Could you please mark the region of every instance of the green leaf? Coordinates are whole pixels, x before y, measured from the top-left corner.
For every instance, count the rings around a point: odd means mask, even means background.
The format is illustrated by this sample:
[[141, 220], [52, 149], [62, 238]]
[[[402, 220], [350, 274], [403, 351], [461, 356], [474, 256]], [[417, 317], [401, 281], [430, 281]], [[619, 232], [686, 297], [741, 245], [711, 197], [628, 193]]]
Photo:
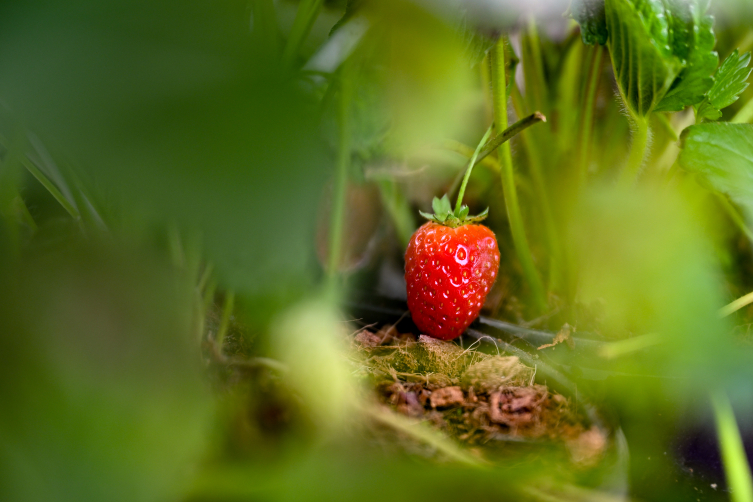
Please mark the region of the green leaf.
[[335, 24], [330, 31], [330, 36], [340, 28], [355, 15], [356, 12], [362, 7], [366, 0], [347, 0], [344, 14]]
[[584, 43], [590, 45], [597, 43], [601, 45], [606, 45], [608, 37], [604, 0], [572, 0], [571, 13], [576, 22], [580, 25], [581, 31], [581, 36]]
[[606, 23], [609, 34], [608, 46], [612, 60], [614, 71], [622, 96], [633, 115], [639, 117], [648, 115], [662, 99], [683, 67], [682, 61], [674, 55], [670, 45], [669, 17], [661, 0], [605, 0]]
[[753, 209], [753, 124], [705, 123], [689, 127], [682, 134], [681, 143], [682, 149], [678, 159], [680, 166], [687, 171], [697, 175], [702, 183], [719, 192], [727, 194], [736, 202], [749, 209]]
[[442, 212], [441, 207], [441, 202], [439, 198], [435, 197], [434, 197], [432, 201], [432, 209], [436, 215]]
[[717, 120], [722, 117], [722, 112], [718, 109], [711, 105], [708, 100], [704, 100], [698, 107], [697, 116], [697, 120], [705, 119], [713, 121]]
[[424, 218], [428, 219], [429, 220], [434, 220], [434, 215], [430, 213], [422, 212], [424, 211], [419, 210], [420, 215]]
[[468, 206], [463, 205], [461, 208], [460, 213], [458, 216], [458, 218], [462, 220], [467, 218], [465, 217], [467, 217], [469, 213], [469, 209]]
[[714, 82], [712, 75], [718, 64], [718, 55], [714, 52], [715, 38], [713, 30], [713, 18], [705, 13], [706, 7], [697, 1], [665, 0], [668, 11], [669, 42], [674, 56], [680, 59], [684, 66], [666, 94], [653, 111], [679, 111], [688, 106], [696, 105], [702, 101]]
[[451, 203], [447, 195], [445, 194], [439, 202], [440, 211], [438, 211], [445, 214], [449, 214], [453, 212], [452, 211]]
[[698, 119], [705, 119], [715, 120], [721, 117], [721, 110], [736, 101], [749, 84], [747, 80], [751, 72], [749, 65], [751, 58], [750, 52], [740, 55], [737, 49], [723, 61], [715, 75], [714, 82], [705, 99], [698, 108], [697, 115]]
[[716, 75], [714, 84], [709, 93], [708, 97], [710, 102], [719, 109], [723, 109], [736, 101], [740, 95], [749, 85], [747, 80], [752, 70], [748, 66], [752, 57], [749, 52], [742, 55], [738, 54], [737, 48], [723, 63]]
[[487, 218], [489, 212], [489, 208], [486, 208], [483, 212], [475, 216], [469, 217], [464, 220], [468, 223], [479, 222]]

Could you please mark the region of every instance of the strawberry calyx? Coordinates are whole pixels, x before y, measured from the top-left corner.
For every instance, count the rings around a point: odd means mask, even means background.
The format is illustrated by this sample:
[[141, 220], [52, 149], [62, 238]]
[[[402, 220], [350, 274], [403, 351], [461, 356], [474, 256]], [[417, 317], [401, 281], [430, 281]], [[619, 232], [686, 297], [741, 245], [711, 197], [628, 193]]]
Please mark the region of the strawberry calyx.
[[448, 227], [455, 228], [468, 224], [483, 221], [488, 215], [488, 208], [481, 213], [475, 216], [469, 216], [469, 208], [465, 205], [460, 205], [453, 211], [448, 196], [445, 194], [441, 199], [434, 197], [432, 204], [433, 214], [419, 211], [420, 215], [431, 221]]

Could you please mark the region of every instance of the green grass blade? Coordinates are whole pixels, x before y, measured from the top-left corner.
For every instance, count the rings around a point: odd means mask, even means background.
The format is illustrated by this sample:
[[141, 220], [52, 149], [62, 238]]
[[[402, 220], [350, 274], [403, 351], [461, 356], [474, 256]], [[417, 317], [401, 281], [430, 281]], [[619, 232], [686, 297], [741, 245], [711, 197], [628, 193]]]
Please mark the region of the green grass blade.
[[24, 157], [21, 162], [24, 167], [37, 179], [72, 217], [76, 219], [81, 218], [78, 210], [73, 202], [68, 200], [48, 177], [42, 173], [40, 169], [28, 158]]
[[324, 0], [302, 0], [299, 5], [283, 54], [283, 61], [288, 65], [292, 65], [299, 52], [301, 46], [307, 37], [320, 10]]
[[721, 391], [711, 394], [711, 399], [717, 426], [720, 448], [728, 484], [730, 488], [731, 500], [735, 502], [753, 502], [753, 482], [750, 469], [732, 407], [726, 395]]

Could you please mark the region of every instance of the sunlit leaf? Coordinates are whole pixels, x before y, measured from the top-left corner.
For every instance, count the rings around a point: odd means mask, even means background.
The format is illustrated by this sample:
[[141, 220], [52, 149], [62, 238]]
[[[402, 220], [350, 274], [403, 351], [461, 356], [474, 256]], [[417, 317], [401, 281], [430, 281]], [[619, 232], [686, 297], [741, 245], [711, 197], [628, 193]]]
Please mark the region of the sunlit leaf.
[[663, 4], [660, 0], [649, 0], [642, 2], [631, 0], [606, 0], [606, 17], [609, 34], [608, 45], [612, 60], [615, 76], [626, 104], [636, 116], [645, 116], [655, 108], [681, 70], [683, 63], [671, 53], [669, 27]]
[[690, 172], [698, 175], [703, 182], [715, 190], [727, 194], [738, 203], [753, 210], [753, 125], [747, 124], [722, 123], [707, 123], [691, 126], [684, 131], [681, 139], [682, 149], [678, 159], [681, 167]]
[[705, 118], [715, 120], [721, 117], [721, 110], [735, 102], [739, 96], [749, 85], [747, 81], [752, 69], [748, 67], [751, 59], [750, 52], [740, 55], [737, 49], [722, 62], [714, 77], [714, 82], [705, 100], [698, 106], [697, 119]]
[[717, 55], [713, 50], [715, 41], [712, 25], [713, 19], [706, 14], [707, 4], [701, 0], [606, 0], [605, 4], [608, 44], [615, 74], [623, 97], [632, 113], [637, 116], [644, 116], [653, 111], [676, 111], [700, 102], [713, 83], [711, 76], [718, 62]]
[[[116, 231], [123, 225], [175, 225], [201, 236], [203, 253], [212, 261], [221, 283], [242, 293], [270, 295], [271, 289], [298, 287], [312, 271], [310, 229], [315, 223], [316, 208], [329, 168], [326, 146], [317, 136], [318, 120], [315, 97], [304, 92], [298, 82], [283, 74], [270, 59], [267, 47], [249, 34], [247, 4], [234, 0], [221, 9], [196, 2], [160, 2], [140, 11], [125, 0], [103, 3], [83, 1], [80, 8], [59, 11], [47, 3], [36, 9], [19, 8], [0, 12], [0, 99], [53, 150], [80, 167], [101, 191], [97, 195], [126, 210], [109, 226]], [[9, 30], [9, 26], [26, 26], [25, 30]]]
[[674, 55], [682, 61], [684, 67], [666, 94], [656, 107], [654, 111], [678, 111], [701, 102], [713, 83], [712, 75], [718, 63], [718, 55], [714, 52], [715, 38], [712, 27], [713, 18], [705, 13], [705, 8], [696, 1], [667, 0], [670, 43]]

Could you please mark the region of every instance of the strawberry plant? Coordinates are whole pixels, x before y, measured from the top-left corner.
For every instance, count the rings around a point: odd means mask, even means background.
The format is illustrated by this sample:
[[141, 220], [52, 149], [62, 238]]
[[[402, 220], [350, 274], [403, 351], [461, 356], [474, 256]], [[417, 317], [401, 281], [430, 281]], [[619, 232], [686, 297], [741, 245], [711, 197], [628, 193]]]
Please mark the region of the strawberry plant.
[[748, 461], [753, 294], [753, 91], [750, 87], [753, 9], [743, 0], [574, 0], [570, 2], [479, 1], [347, 0], [81, 1], [70, 3], [35, 1], [0, 5], [0, 355], [0, 500], [400, 500], [433, 499], [614, 500], [750, 500], [753, 489]]

